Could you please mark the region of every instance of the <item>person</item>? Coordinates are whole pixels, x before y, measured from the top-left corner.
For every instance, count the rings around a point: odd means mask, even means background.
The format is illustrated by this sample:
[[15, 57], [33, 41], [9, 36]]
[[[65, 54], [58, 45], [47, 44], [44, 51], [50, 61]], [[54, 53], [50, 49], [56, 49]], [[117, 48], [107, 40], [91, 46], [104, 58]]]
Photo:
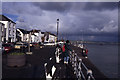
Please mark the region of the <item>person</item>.
[[86, 55], [85, 58], [87, 58], [88, 50], [87, 48], [85, 51]]
[[86, 49], [82, 48], [82, 56], [86, 58], [87, 58], [88, 51], [87, 47]]
[[70, 44], [69, 40], [67, 40], [66, 43], [65, 42], [62, 48], [62, 54], [64, 54], [64, 63], [67, 64], [68, 64], [69, 56], [69, 51], [72, 51], [69, 46]]

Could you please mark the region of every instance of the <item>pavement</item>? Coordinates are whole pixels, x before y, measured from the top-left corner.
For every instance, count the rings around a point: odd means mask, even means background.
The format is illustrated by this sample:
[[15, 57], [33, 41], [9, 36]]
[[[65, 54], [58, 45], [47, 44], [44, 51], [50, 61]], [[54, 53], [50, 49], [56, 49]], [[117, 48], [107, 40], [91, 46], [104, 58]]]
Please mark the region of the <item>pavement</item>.
[[53, 76], [53, 79], [57, 80], [56, 79], [62, 80], [63, 79], [69, 79], [67, 80], [72, 79], [76, 79], [76, 76], [74, 75], [72, 66], [69, 64], [64, 64], [63, 61], [60, 61], [60, 63], [55, 65], [55, 66], [57, 69]]
[[[50, 65], [46, 67], [48, 68], [47, 72], [50, 73], [51, 71], [52, 66], [54, 65], [56, 68], [56, 70], [53, 76], [53, 79], [58, 79], [60, 80], [64, 78], [71, 79], [76, 79], [76, 78], [73, 72], [73, 69], [69, 63], [69, 65], [67, 64], [63, 64], [63, 60], [61, 60], [59, 64], [55, 62], [55, 53], [56, 47], [54, 46], [46, 46], [42, 48], [33, 48], [30, 50], [34, 53], [31, 55], [27, 55], [26, 53], [26, 65], [25, 65], [21, 67], [10, 67], [6, 65], [7, 61], [7, 54], [3, 54], [2, 57], [2, 79], [15, 78], [16, 79], [20, 78], [23, 79], [23, 78], [28, 79], [36, 78], [37, 79], [43, 79], [47, 78], [45, 76], [45, 69], [44, 64], [47, 63]], [[75, 51], [82, 60], [87, 67], [93, 71], [93, 75], [95, 78], [96, 79], [107, 79], [107, 77], [102, 73], [98, 70], [96, 66], [92, 64], [92, 63], [89, 59], [88, 57], [87, 59], [83, 57], [80, 53], [81, 52], [80, 48], [70, 45], [71, 49], [75, 50]], [[85, 72], [87, 71], [83, 70], [84, 73], [87, 73]], [[52, 58], [52, 60], [49, 59]]]

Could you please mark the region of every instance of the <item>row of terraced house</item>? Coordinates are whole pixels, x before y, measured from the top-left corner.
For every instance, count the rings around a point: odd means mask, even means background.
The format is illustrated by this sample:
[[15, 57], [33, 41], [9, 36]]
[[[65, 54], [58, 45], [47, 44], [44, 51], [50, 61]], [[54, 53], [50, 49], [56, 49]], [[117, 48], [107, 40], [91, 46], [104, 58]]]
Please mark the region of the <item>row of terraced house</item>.
[[57, 38], [57, 36], [56, 35], [49, 32], [43, 32], [40, 30], [38, 30], [34, 29], [29, 31], [24, 29], [18, 28], [16, 28], [16, 23], [14, 21], [7, 17], [3, 15], [0, 15], [0, 38], [2, 43], [17, 42], [17, 41], [28, 42], [33, 43], [34, 42], [38, 43], [39, 42], [56, 42]]

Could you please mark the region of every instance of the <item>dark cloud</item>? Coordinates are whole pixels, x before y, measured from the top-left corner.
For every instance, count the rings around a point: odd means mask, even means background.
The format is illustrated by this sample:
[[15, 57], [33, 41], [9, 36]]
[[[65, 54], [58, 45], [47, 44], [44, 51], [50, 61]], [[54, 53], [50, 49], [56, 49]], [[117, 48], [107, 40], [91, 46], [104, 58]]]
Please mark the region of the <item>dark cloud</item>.
[[71, 6], [71, 3], [57, 2], [36, 2], [32, 4], [44, 10], [52, 11], [63, 12], [69, 10]]
[[69, 11], [72, 7], [73, 9], [74, 10], [95, 10], [99, 11], [106, 10], [113, 10], [118, 8], [118, 2], [36, 2], [32, 4], [44, 10], [52, 11], [56, 11], [60, 12]]
[[56, 33], [56, 19], [59, 18], [60, 20], [59, 31], [59, 35], [66, 36], [73, 36], [71, 37], [72, 39], [74, 35], [76, 39], [83, 34], [88, 37], [85, 38], [88, 39], [97, 39], [95, 36], [116, 36], [118, 31], [118, 12], [117, 3], [113, 2], [77, 2], [79, 3], [73, 2], [69, 2], [71, 3], [65, 2], [43, 2], [25, 3], [11, 3], [7, 2], [9, 3], [3, 3], [3, 13], [11, 14], [16, 15], [18, 16], [16, 21], [17, 25], [15, 26], [27, 29], [31, 29], [34, 28], [39, 29], [42, 31], [47, 31], [51, 32]]
[[87, 4], [86, 2], [86, 6], [82, 9], [87, 10], [96, 10], [100, 11], [107, 10], [113, 10], [118, 8], [118, 2], [88, 2]]
[[[41, 16], [42, 14], [42, 10], [34, 6], [30, 3], [24, 2], [3, 2], [2, 5], [2, 12], [5, 13], [17, 15], [26, 15], [24, 14], [33, 15], [37, 15]], [[11, 9], [9, 9], [10, 6]], [[38, 12], [38, 10], [39, 10], [39, 11]]]

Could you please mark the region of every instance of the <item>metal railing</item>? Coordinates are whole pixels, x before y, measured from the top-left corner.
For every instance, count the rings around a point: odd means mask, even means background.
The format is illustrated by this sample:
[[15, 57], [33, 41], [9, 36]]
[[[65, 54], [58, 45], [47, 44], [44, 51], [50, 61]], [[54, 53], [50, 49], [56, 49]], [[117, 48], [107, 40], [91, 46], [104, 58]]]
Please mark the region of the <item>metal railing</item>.
[[[83, 63], [81, 58], [79, 57], [78, 57], [77, 53], [73, 52], [75, 51], [71, 52], [70, 50], [70, 56], [69, 54], [70, 58], [70, 63], [71, 63], [74, 70], [74, 74], [75, 74], [78, 80], [95, 80], [95, 79], [92, 74], [92, 70], [88, 69], [84, 63]], [[84, 72], [83, 70], [84, 68]], [[85, 73], [85, 71], [86, 71], [86, 72]]]
[[[88, 69], [86, 65], [84, 64], [82, 60], [77, 54], [78, 53], [75, 53], [74, 49], [72, 53], [70, 50], [70, 56], [69, 54], [70, 59], [69, 57], [70, 61], [70, 62], [72, 66], [74, 73], [75, 74], [77, 79], [80, 80], [95, 80], [94, 76], [92, 74], [92, 70]], [[56, 55], [56, 63], [59, 63], [60, 59], [59, 56], [61, 53], [59, 48], [56, 48], [55, 57]], [[83, 72], [83, 70], [84, 70], [84, 71]]]

